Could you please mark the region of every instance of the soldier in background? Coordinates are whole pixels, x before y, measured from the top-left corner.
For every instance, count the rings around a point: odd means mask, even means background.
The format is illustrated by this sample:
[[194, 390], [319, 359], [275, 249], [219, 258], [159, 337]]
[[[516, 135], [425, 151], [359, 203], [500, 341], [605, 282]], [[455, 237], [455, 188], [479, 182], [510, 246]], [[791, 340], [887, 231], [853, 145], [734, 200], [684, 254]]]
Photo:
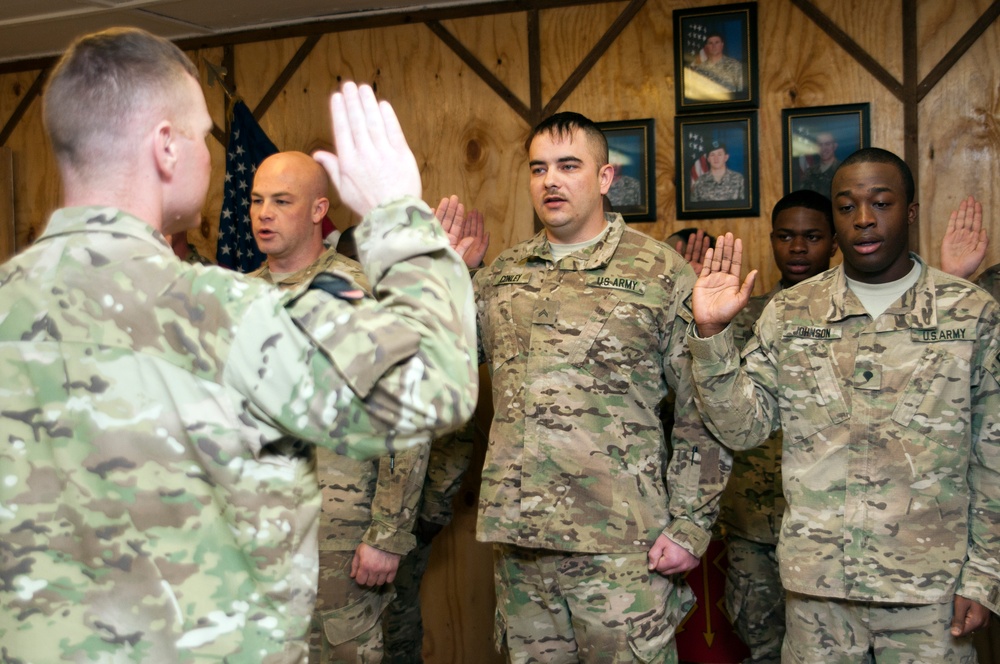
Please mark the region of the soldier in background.
[[[347, 460], [323, 448], [316, 451], [317, 474], [323, 498], [318, 540], [320, 569], [317, 601], [310, 637], [310, 662], [323, 664], [379, 661], [383, 650], [381, 617], [395, 594], [393, 584], [401, 558], [416, 544], [412, 530], [427, 463], [428, 447], [396, 452], [372, 461]], [[255, 240], [268, 259], [251, 275], [288, 290], [310, 281], [319, 273], [335, 271], [351, 280], [341, 297], [358, 299], [371, 297], [369, 283], [359, 263], [324, 245], [322, 225], [329, 208], [327, 175], [315, 160], [301, 152], [281, 152], [266, 158], [257, 169], [251, 192], [250, 214]]]
[[[781, 475], [781, 432], [778, 428], [761, 447], [734, 453], [732, 473], [723, 496], [719, 522], [725, 533], [729, 564], [726, 581], [726, 607], [737, 633], [750, 650], [750, 656], [743, 664], [779, 664], [785, 627], [785, 601], [776, 556], [776, 549], [784, 506]], [[779, 282], [765, 295], [752, 297], [731, 323], [735, 345], [743, 349], [753, 336], [753, 326], [768, 302], [781, 291], [826, 271], [836, 250], [831, 203], [827, 197], [813, 191], [799, 190], [782, 197], [772, 211], [770, 237], [774, 260], [781, 274]]]
[[[694, 568], [708, 545], [719, 498], [729, 470], [729, 454], [708, 434], [694, 406], [685, 331], [691, 316], [684, 303], [695, 277], [676, 251], [626, 226], [619, 214], [604, 214], [603, 199], [613, 179], [605, 137], [591, 121], [576, 113], [559, 113], [538, 124], [527, 141], [532, 203], [545, 229], [535, 237], [508, 250], [475, 276], [481, 340], [492, 379], [494, 415], [482, 478], [477, 539], [494, 543], [497, 600], [496, 647], [506, 647], [511, 661], [676, 662], [675, 629], [693, 603], [693, 595], [680, 575]], [[671, 456], [659, 420], [659, 406], [670, 388], [677, 393]]]
[[741, 200], [746, 198], [744, 175], [727, 167], [730, 156], [726, 144], [720, 141], [712, 141], [707, 156], [709, 171], [701, 175], [691, 186], [690, 202], [699, 202]]
[[912, 175], [904, 162], [891, 152], [869, 147], [847, 157], [833, 178], [834, 220], [844, 264], [798, 287], [778, 293], [766, 307], [741, 357], [727, 323], [747, 304], [756, 273], [741, 282], [742, 244], [729, 233], [717, 242], [693, 291], [696, 335], [689, 335], [699, 407], [710, 428], [732, 448], [745, 449], [761, 444], [779, 425], [784, 432], [782, 467], [787, 504], [778, 550], [782, 581], [787, 591], [783, 661], [795, 662], [925, 661], [975, 662], [972, 635], [1000, 608], [1000, 425], [1000, 306], [983, 291], [929, 266], [909, 250], [909, 226], [918, 216]]
[[[445, 434], [471, 418], [477, 392], [478, 372], [470, 360], [471, 286], [421, 194], [419, 171], [389, 104], [378, 104], [370, 87], [347, 83], [330, 101], [338, 155], [319, 155], [343, 201], [363, 218], [358, 241], [371, 281], [387, 295], [385, 302], [343, 300], [345, 280], [328, 272], [288, 294], [220, 268], [189, 265], [175, 258], [163, 235], [194, 227], [208, 190], [210, 118], [193, 64], [176, 46], [139, 29], [111, 29], [73, 42], [48, 79], [43, 112], [63, 184], [63, 202], [36, 243], [0, 267], [0, 387], [3, 393], [0, 500], [0, 646], [7, 661], [303, 661], [317, 575], [316, 529], [320, 498], [311, 457], [315, 444], [365, 459]], [[310, 443], [288, 446], [288, 437]]]

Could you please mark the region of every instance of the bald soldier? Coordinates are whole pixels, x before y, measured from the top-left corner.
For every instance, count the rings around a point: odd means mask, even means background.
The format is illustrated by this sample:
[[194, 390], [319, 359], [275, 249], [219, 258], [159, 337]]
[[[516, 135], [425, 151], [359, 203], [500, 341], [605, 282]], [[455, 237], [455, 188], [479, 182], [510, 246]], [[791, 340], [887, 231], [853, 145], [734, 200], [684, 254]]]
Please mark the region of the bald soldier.
[[0, 658], [13, 662], [303, 662], [317, 579], [316, 537], [320, 500], [313, 455], [316, 445], [370, 459], [464, 424], [475, 406], [478, 374], [468, 355], [473, 338], [471, 288], [465, 269], [421, 196], [420, 172], [390, 106], [377, 101], [371, 88], [348, 83], [330, 100], [337, 154], [319, 154], [344, 202], [362, 217], [357, 242], [371, 282], [385, 297], [380, 301], [344, 299], [344, 279], [326, 272], [299, 289], [284, 292], [241, 274], [179, 261], [163, 236], [196, 226], [208, 189], [211, 159], [206, 141], [213, 127], [193, 64], [174, 44], [143, 31], [125, 28], [88, 35], [74, 42], [49, 76], [42, 109], [62, 183], [62, 202], [35, 243], [0, 267], [0, 403]]
[[[427, 448], [396, 453], [371, 461], [347, 460], [325, 450], [317, 450], [317, 469], [323, 500], [319, 531], [320, 572], [317, 604], [310, 636], [310, 661], [326, 663], [380, 660], [383, 648], [380, 617], [395, 593], [391, 585], [402, 556], [412, 549], [416, 541], [412, 531], [427, 461]], [[369, 283], [358, 263], [323, 245], [322, 222], [328, 212], [327, 179], [321, 165], [300, 151], [274, 154], [259, 165], [253, 184], [250, 211], [255, 240], [267, 259], [252, 275], [284, 288], [295, 288], [322, 272], [334, 272], [348, 278], [351, 286], [340, 295], [349, 299], [371, 298]]]

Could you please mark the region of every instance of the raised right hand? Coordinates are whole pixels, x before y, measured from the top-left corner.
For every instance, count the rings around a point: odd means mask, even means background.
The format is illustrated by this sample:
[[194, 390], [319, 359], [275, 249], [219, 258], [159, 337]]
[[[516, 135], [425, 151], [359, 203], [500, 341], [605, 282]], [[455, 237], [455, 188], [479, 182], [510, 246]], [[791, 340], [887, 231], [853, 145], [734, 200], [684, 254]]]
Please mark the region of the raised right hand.
[[715, 248], [707, 251], [701, 273], [694, 286], [692, 296], [692, 309], [699, 336], [710, 337], [722, 331], [729, 323], [748, 303], [757, 274], [756, 270], [751, 271], [741, 285], [740, 277], [742, 266], [742, 241], [734, 238], [731, 232], [717, 239]]

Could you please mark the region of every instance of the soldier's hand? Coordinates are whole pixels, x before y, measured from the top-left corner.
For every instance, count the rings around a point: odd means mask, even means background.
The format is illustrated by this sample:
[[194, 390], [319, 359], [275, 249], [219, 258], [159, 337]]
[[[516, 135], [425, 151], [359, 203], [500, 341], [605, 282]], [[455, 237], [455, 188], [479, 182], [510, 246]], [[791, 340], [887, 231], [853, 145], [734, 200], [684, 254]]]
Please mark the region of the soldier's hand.
[[339, 92], [333, 94], [330, 103], [336, 154], [323, 151], [316, 152], [313, 157], [324, 166], [342, 201], [361, 216], [383, 203], [409, 195], [420, 198], [422, 192], [419, 170], [414, 156], [407, 144], [396, 116], [388, 102], [378, 102], [371, 87], [366, 85], [358, 86], [352, 82], [345, 82]]
[[484, 219], [482, 213], [475, 209], [471, 210], [466, 214], [465, 206], [461, 203], [456, 195], [441, 199], [435, 213], [449, 239], [451, 247], [458, 253], [469, 268], [475, 268], [481, 265], [489, 244], [489, 233], [485, 231]]
[[699, 277], [694, 286], [692, 296], [692, 308], [699, 335], [703, 337], [710, 337], [722, 331], [729, 323], [747, 304], [753, 289], [757, 271], [751, 271], [741, 285], [740, 278], [742, 267], [742, 242], [730, 233], [717, 239], [715, 248], [707, 251], [704, 264]]
[[959, 208], [951, 213], [948, 222], [946, 232], [942, 239], [940, 257], [941, 269], [950, 274], [963, 278], [968, 278], [975, 272], [985, 257], [988, 244], [987, 232], [982, 225], [982, 205], [971, 195], [961, 202]]
[[396, 575], [401, 557], [400, 555], [380, 550], [362, 542], [357, 548], [353, 557], [350, 576], [361, 586], [380, 586], [393, 581]]
[[698, 566], [700, 560], [685, 549], [662, 534], [657, 537], [648, 554], [648, 569], [665, 575], [687, 572]]
[[990, 611], [979, 603], [959, 595], [955, 595], [954, 602], [954, 612], [950, 630], [951, 635], [956, 638], [966, 636], [987, 625], [990, 619]]
[[696, 275], [700, 275], [704, 265], [703, 260], [707, 253], [711, 247], [711, 238], [705, 233], [703, 229], [697, 229], [696, 233], [689, 237], [685, 247], [684, 241], [678, 241], [675, 248], [691, 266]]

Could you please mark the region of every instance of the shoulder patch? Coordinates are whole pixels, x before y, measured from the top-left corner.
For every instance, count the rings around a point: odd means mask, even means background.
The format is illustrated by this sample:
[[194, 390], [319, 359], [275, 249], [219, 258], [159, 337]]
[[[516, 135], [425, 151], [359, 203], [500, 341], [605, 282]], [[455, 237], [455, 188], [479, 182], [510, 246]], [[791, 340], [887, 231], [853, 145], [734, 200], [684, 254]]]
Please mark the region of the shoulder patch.
[[309, 289], [317, 289], [322, 290], [340, 299], [350, 301], [363, 299], [365, 295], [363, 291], [359, 289], [348, 280], [340, 276], [328, 272], [324, 272], [317, 275], [309, 284]]
[[637, 279], [630, 279], [622, 277], [604, 276], [591, 277], [587, 282], [587, 287], [615, 289], [626, 291], [638, 294], [644, 294], [646, 287], [645, 283]]

